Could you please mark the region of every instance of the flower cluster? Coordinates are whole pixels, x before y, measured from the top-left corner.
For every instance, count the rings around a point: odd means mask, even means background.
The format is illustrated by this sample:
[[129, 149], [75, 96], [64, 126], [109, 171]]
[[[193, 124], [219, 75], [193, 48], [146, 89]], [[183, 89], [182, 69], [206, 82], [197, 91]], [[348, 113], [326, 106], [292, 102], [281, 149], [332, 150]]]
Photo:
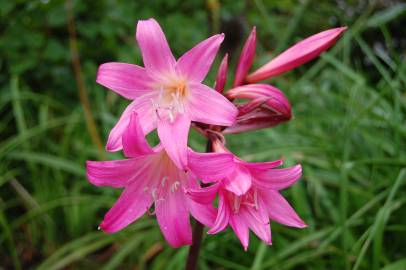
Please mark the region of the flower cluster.
[[[108, 161], [87, 161], [87, 174], [89, 181], [96, 186], [108, 186], [124, 189], [119, 199], [105, 216], [99, 228], [108, 233], [117, 232], [130, 224], [146, 213], [155, 214], [164, 237], [172, 247], [192, 244], [190, 215], [209, 228], [208, 234], [218, 233], [230, 225], [246, 250], [248, 246], [250, 229], [264, 242], [271, 244], [270, 220], [289, 226], [301, 228], [306, 226], [279, 191], [293, 185], [301, 176], [302, 170], [300, 165], [287, 168], [276, 168], [282, 165], [282, 160], [266, 162], [250, 163], [239, 158], [226, 148], [223, 134], [240, 132], [274, 126], [291, 118], [291, 107], [287, 98], [280, 90], [271, 85], [258, 83], [263, 80], [283, 73], [311, 60], [333, 45], [345, 28], [337, 28], [325, 31], [303, 40], [252, 73], [248, 74], [254, 60], [256, 43], [256, 31], [254, 27], [244, 46], [237, 66], [232, 88], [223, 95], [227, 77], [228, 59], [227, 54], [220, 65], [216, 79], [215, 90], [202, 83], [210, 68], [224, 38], [223, 34], [215, 35], [198, 44], [177, 60], [173, 56], [159, 24], [153, 19], [138, 21], [136, 36], [143, 57], [144, 67], [131, 64], [113, 62], [102, 64], [98, 69], [97, 82], [127, 99], [132, 100], [110, 133], [106, 147], [108, 151], [122, 151], [127, 159]], [[195, 128], [207, 137], [211, 146], [210, 153], [198, 153], [187, 147], [189, 128]], [[151, 148], [145, 137], [156, 128], [161, 143]], [[235, 103], [236, 100], [245, 100], [245, 103]]]

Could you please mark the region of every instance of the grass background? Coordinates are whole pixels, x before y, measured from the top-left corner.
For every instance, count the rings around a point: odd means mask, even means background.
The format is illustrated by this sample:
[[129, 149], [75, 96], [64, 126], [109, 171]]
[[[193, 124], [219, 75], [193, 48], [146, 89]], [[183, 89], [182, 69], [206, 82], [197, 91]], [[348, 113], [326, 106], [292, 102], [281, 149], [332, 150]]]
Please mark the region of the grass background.
[[[119, 194], [118, 189], [93, 187], [86, 181], [84, 162], [89, 159], [95, 160], [121, 158], [121, 153], [101, 153], [87, 129], [86, 108], [90, 107], [98, 134], [104, 143], [110, 130], [128, 102], [94, 82], [98, 65], [111, 60], [141, 64], [140, 52], [134, 41], [135, 24], [138, 19], [154, 17], [160, 22], [176, 57], [212, 33], [225, 32], [226, 36], [217, 64], [225, 52], [229, 52], [235, 64], [241, 46], [251, 27], [257, 25], [258, 42], [255, 66], [259, 66], [300, 39], [328, 28], [345, 25], [350, 28], [336, 45], [317, 60], [270, 81], [286, 93], [293, 107], [294, 119], [275, 128], [226, 137], [229, 148], [247, 160], [260, 161], [285, 157], [288, 165], [301, 162], [304, 172], [302, 180], [283, 193], [310, 227], [301, 231], [272, 223], [273, 247], [264, 246], [252, 233], [249, 251], [245, 253], [231, 230], [204, 239], [199, 265], [201, 269], [370, 269], [406, 270], [406, 150], [405, 146], [406, 72], [405, 62], [406, 36], [406, 5], [400, 1], [317, 1], [313, 0], [193, 1], [168, 0], [146, 1], [87, 1], [33, 0], [29, 1], [0, 1], [0, 269], [182, 269], [189, 248], [172, 249], [164, 241], [155, 220], [146, 216], [119, 233], [110, 236], [96, 230], [97, 225]], [[83, 82], [81, 92], [86, 91], [89, 103], [81, 101], [72, 66], [68, 25], [70, 11], [74, 16]], [[190, 145], [197, 150], [203, 150], [204, 140], [194, 133], [190, 136]], [[205, 81], [212, 85], [216, 66]]]

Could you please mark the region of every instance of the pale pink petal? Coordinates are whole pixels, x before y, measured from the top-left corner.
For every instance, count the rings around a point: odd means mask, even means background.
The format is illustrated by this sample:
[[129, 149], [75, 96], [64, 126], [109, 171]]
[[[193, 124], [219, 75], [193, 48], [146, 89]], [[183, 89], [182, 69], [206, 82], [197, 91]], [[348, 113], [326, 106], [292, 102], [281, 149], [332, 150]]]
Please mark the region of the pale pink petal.
[[106, 146], [106, 150], [111, 152], [118, 151], [122, 149], [122, 136], [124, 132], [127, 128], [129, 124], [132, 111], [133, 112], [137, 112], [139, 122], [143, 130], [144, 134], [147, 134], [156, 128], [156, 122], [154, 119], [154, 112], [151, 103], [151, 99], [154, 99], [157, 95], [157, 93], [152, 93], [141, 96], [134, 101], [130, 103], [122, 114], [119, 120], [111, 131], [109, 135], [108, 141]]
[[251, 186], [251, 175], [248, 169], [247, 169], [243, 166], [240, 165], [229, 175], [222, 181], [224, 188], [232, 192], [238, 196], [245, 194], [250, 188]]
[[301, 165], [297, 165], [289, 168], [280, 169], [260, 170], [255, 171], [253, 175], [253, 181], [256, 186], [267, 189], [278, 190], [284, 189], [292, 185], [301, 178], [302, 170]]
[[249, 70], [252, 65], [254, 59], [256, 46], [256, 27], [253, 27], [253, 28], [241, 52], [237, 67], [234, 81], [233, 86], [235, 87], [241, 85], [244, 81], [247, 74]]
[[189, 149], [188, 152], [188, 166], [192, 173], [195, 175], [204, 183], [214, 182], [219, 181], [225, 177], [232, 172], [235, 167], [233, 159], [233, 155], [229, 153], [199, 153]]
[[151, 194], [143, 191], [143, 181], [137, 181], [125, 189], [118, 200], [105, 216], [103, 222], [100, 224], [100, 228], [104, 231], [108, 233], [113, 233], [118, 231], [122, 229], [130, 224], [143, 215], [151, 205], [153, 200]]
[[212, 203], [216, 196], [219, 188], [219, 184], [217, 183], [208, 187], [196, 189], [188, 189], [186, 192], [187, 196], [188, 196], [194, 201], [201, 204], [207, 204]]
[[137, 98], [147, 93], [151, 92], [151, 85], [153, 81], [148, 75], [142, 67], [135, 65], [124, 63], [111, 62], [100, 65], [97, 73], [97, 77], [96, 82], [112, 90], [118, 94], [128, 99], [132, 100]]
[[201, 42], [194, 47], [183, 55], [179, 59], [176, 65], [177, 71], [188, 79], [193, 81], [200, 82], [204, 79], [208, 72], [215, 58], [221, 44], [224, 38], [224, 34], [217, 34]]
[[293, 227], [302, 228], [307, 227], [307, 226], [296, 213], [294, 210], [278, 191], [270, 190], [265, 190], [261, 189], [259, 191], [262, 199], [267, 206], [270, 219], [282, 224]]
[[219, 195], [218, 211], [216, 219], [213, 226], [208, 232], [210, 234], [215, 234], [225, 229], [229, 223], [231, 213], [230, 208], [227, 204], [226, 198], [224, 196], [223, 192], [220, 192]]
[[173, 192], [167, 191], [163, 199], [164, 200], [156, 200], [155, 207], [157, 219], [162, 232], [167, 242], [173, 247], [179, 247], [185, 245], [190, 245], [192, 242], [192, 235], [186, 198], [184, 192], [179, 189]]
[[313, 59], [332, 46], [343, 32], [348, 28], [345, 27], [330, 29], [311, 36], [296, 44], [276, 57], [272, 60], [251, 74], [247, 76], [247, 80], [251, 83], [260, 81], [283, 73], [293, 69]]
[[275, 168], [280, 166], [283, 165], [283, 160], [274, 160], [276, 161], [262, 162], [245, 162], [244, 165], [246, 167], [250, 170], [267, 170]]
[[198, 203], [193, 200], [188, 200], [189, 209], [193, 217], [199, 221], [201, 223], [208, 227], [212, 227], [215, 220], [217, 211], [216, 210], [211, 204], [204, 204]]
[[188, 111], [193, 122], [194, 121], [209, 124], [225, 126], [229, 126], [233, 124], [237, 116], [238, 112], [237, 108], [226, 98], [222, 95], [209, 87], [199, 83], [189, 83], [190, 90], [190, 94], [189, 101], [187, 105]]
[[228, 64], [228, 54], [225, 54], [224, 58], [222, 60], [217, 73], [216, 77], [215, 86], [214, 88], [217, 92], [222, 93], [224, 90], [225, 85], [227, 80]]
[[230, 216], [230, 225], [239, 239], [245, 251], [247, 251], [249, 243], [249, 228], [243, 218], [237, 214], [235, 214]]
[[143, 131], [138, 119], [138, 115], [136, 112], [132, 112], [131, 115], [130, 122], [122, 137], [123, 147], [124, 152], [125, 156], [130, 157], [136, 157], [141, 155], [152, 154], [154, 153], [153, 149], [149, 145], [146, 139]]
[[257, 211], [252, 207], [242, 207], [239, 212], [238, 214], [244, 219], [246, 223], [260, 239], [269, 245], [273, 244], [272, 243], [271, 236], [271, 232], [269, 222], [268, 220], [264, 221], [262, 217], [258, 211]]
[[172, 160], [177, 166], [180, 169], [187, 169], [187, 144], [188, 136], [190, 125], [190, 119], [184, 114], [178, 114], [172, 123], [169, 119], [163, 119], [158, 122], [158, 135], [165, 150]]
[[131, 180], [136, 173], [134, 169], [137, 163], [137, 160], [131, 159], [125, 160], [103, 161], [87, 161], [86, 163], [87, 177], [90, 183], [97, 186], [109, 186], [117, 188], [124, 187], [129, 180]]
[[165, 36], [160, 26], [155, 20], [151, 18], [152, 19], [138, 21], [136, 33], [136, 38], [141, 50], [142, 55], [144, 64], [146, 68], [148, 73], [170, 73], [174, 74], [176, 61], [172, 54]]

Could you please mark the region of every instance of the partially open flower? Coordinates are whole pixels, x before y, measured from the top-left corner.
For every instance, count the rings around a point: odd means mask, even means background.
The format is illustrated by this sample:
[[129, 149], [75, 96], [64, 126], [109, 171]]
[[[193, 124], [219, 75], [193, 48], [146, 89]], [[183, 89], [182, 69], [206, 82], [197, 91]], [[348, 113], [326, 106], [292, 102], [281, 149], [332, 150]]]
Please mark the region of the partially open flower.
[[282, 91], [270, 85], [264, 84], [248, 84], [231, 89], [227, 93], [227, 97], [231, 99], [243, 99], [247, 102], [237, 105], [239, 112], [235, 124], [225, 129], [223, 133], [237, 133], [270, 127], [274, 126], [291, 119], [291, 106], [286, 96], [282, 92]]

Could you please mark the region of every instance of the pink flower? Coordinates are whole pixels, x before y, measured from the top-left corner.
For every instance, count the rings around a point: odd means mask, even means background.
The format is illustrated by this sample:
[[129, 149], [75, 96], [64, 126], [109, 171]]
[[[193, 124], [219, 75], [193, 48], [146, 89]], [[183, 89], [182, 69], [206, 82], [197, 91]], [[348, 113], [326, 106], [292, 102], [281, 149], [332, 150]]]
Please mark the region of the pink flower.
[[274, 126], [291, 119], [291, 106], [287, 98], [282, 91], [270, 85], [264, 84], [248, 84], [233, 88], [227, 92], [226, 96], [231, 99], [244, 99], [249, 100], [245, 103], [237, 105], [239, 112], [236, 122], [232, 126], [228, 127], [224, 130], [224, 133], [239, 133], [247, 131], [270, 127]]
[[[191, 244], [192, 236], [188, 213], [207, 226], [211, 226], [215, 218], [215, 210], [212, 205], [193, 201], [185, 194], [185, 190], [191, 188], [199, 190], [199, 184], [193, 173], [180, 170], [170, 158], [165, 150], [161, 145], [151, 148], [145, 139], [144, 134], [136, 113], [133, 112], [128, 127], [123, 135], [123, 146], [124, 154], [130, 159], [109, 161], [87, 161], [87, 175], [90, 182], [97, 186], [109, 186], [117, 188], [125, 188], [118, 200], [105, 216], [100, 226], [103, 231], [110, 233], [119, 231], [142, 216], [153, 204], [161, 231], [169, 244], [174, 247]], [[195, 153], [189, 149], [188, 154], [203, 167], [199, 170], [218, 178], [224, 177], [228, 170], [225, 166], [233, 157], [229, 154], [207, 153]]]
[[311, 36], [296, 44], [276, 57], [266, 64], [247, 76], [246, 80], [250, 83], [254, 83], [289, 71], [313, 59], [332, 46], [343, 32], [348, 28], [346, 27], [340, 27], [338, 28], [330, 29]]
[[107, 151], [117, 151], [122, 149], [122, 136], [130, 120], [131, 112], [136, 111], [139, 116], [139, 122], [145, 135], [157, 128], [159, 138], [166, 152], [179, 168], [185, 168], [187, 164], [187, 138], [191, 121], [223, 126], [229, 126], [234, 122], [238, 112], [234, 105], [219, 93], [201, 83], [208, 72], [224, 37], [223, 34], [215, 35], [198, 44], [176, 61], [168, 45], [165, 37], [158, 23], [153, 19], [138, 21], [136, 38], [141, 49], [145, 68], [135, 65], [123, 63], [107, 63], [100, 66], [98, 71], [97, 82], [109, 88], [128, 99], [133, 100], [123, 113], [118, 122], [110, 133], [106, 147]]
[[[188, 191], [189, 196], [197, 202], [204, 204], [212, 202], [217, 194], [219, 194], [218, 211], [216, 219], [208, 234], [215, 234], [224, 230], [229, 224], [240, 240], [245, 250], [247, 250], [249, 239], [249, 228], [262, 240], [267, 244], [271, 244], [271, 232], [269, 224], [269, 220], [273, 220], [279, 223], [289, 226], [303, 228], [307, 226], [300, 218], [289, 204], [278, 191], [287, 188], [296, 182], [301, 176], [301, 166], [297, 165], [289, 168], [281, 169], [274, 169], [284, 163], [280, 160], [271, 162], [249, 163], [242, 160], [234, 156], [233, 161], [228, 165], [229, 170], [228, 174], [220, 181], [209, 187], [197, 190], [192, 189]], [[218, 141], [213, 144], [215, 150], [219, 152], [228, 152], [228, 150]], [[200, 175], [206, 179], [205, 172]]]

